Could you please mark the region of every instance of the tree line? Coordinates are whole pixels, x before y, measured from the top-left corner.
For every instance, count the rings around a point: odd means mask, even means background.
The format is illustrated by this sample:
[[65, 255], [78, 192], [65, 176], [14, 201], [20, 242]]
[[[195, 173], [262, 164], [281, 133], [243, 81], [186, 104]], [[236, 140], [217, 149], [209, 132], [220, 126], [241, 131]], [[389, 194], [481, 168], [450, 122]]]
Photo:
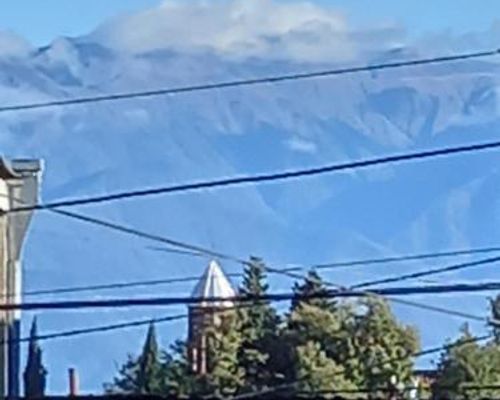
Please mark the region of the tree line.
[[[224, 311], [224, 323], [211, 329], [207, 334], [208, 373], [201, 376], [194, 373], [189, 362], [187, 341], [180, 339], [166, 349], [161, 349], [158, 344], [154, 325], [150, 325], [144, 347], [137, 356], [129, 355], [127, 361], [119, 368], [113, 381], [104, 385], [105, 391], [111, 394], [145, 394], [177, 396], [210, 396], [223, 397], [262, 392], [275, 387], [280, 395], [341, 396], [345, 398], [387, 398], [387, 393], [392, 393], [394, 398], [454, 398], [465, 395], [471, 398], [500, 397], [500, 369], [500, 328], [492, 330], [492, 339], [482, 344], [475, 342], [467, 325], [462, 328], [459, 338], [444, 348], [436, 368], [434, 380], [428, 382], [415, 380], [415, 355], [420, 349], [418, 330], [398, 320], [387, 301], [378, 297], [367, 296], [355, 300], [347, 299], [340, 300], [309, 296], [327, 292], [328, 288], [316, 272], [310, 271], [304, 281], [295, 283], [292, 291], [297, 295], [286, 312], [280, 314], [268, 301], [260, 301], [250, 306], [241, 306]], [[265, 264], [259, 258], [252, 258], [244, 272], [244, 276], [239, 292], [242, 296], [262, 296], [268, 292]], [[500, 318], [500, 296], [491, 302], [492, 318]]]

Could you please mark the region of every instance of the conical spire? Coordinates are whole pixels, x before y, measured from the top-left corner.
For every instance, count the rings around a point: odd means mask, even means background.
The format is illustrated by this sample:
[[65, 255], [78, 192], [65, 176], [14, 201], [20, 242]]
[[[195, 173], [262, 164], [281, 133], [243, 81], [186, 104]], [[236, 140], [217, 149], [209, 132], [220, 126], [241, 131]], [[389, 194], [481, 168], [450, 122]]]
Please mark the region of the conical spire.
[[44, 396], [47, 372], [42, 362], [42, 351], [38, 343], [38, 337], [37, 320], [35, 316], [33, 320], [31, 327], [27, 363], [24, 373], [25, 397], [39, 398]]
[[207, 268], [192, 292], [192, 297], [201, 299], [208, 298], [219, 298], [223, 299], [226, 298], [229, 300], [223, 300], [215, 302], [202, 302], [196, 305], [199, 307], [230, 307], [234, 304], [232, 299], [236, 294], [230, 282], [217, 261], [213, 260], [209, 264]]

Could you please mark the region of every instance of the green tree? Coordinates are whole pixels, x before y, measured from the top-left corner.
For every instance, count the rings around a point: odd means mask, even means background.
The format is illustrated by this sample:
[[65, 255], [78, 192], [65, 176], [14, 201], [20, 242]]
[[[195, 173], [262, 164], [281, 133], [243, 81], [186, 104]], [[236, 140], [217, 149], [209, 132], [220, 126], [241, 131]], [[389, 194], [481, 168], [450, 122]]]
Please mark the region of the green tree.
[[438, 397], [455, 398], [463, 395], [470, 398], [496, 398], [500, 397], [500, 390], [496, 389], [478, 389], [473, 387], [492, 385], [497, 385], [500, 380], [500, 347], [494, 342], [490, 342], [485, 345], [481, 345], [474, 341], [467, 325], [462, 328], [461, 336], [443, 353], [438, 369], [438, 378], [434, 384], [433, 391]]
[[161, 394], [164, 390], [164, 385], [163, 368], [160, 359], [160, 354], [156, 337], [155, 325], [151, 322], [148, 331], [141, 355], [138, 357], [128, 356], [128, 360], [120, 369], [117, 377], [115, 377], [113, 383], [104, 385], [107, 393], [133, 394]]
[[[242, 304], [237, 313], [241, 335], [241, 342], [238, 352], [238, 362], [244, 372], [245, 386], [244, 391], [257, 391], [276, 382], [280, 367], [278, 365], [279, 354], [274, 354], [279, 338], [278, 333], [279, 319], [275, 310], [268, 301], [260, 301], [250, 305]], [[258, 298], [268, 293], [268, 286], [266, 282], [265, 266], [261, 259], [253, 257], [245, 269], [243, 281], [239, 291], [241, 296], [254, 297]]]
[[199, 379], [194, 374], [188, 359], [187, 348], [186, 342], [178, 339], [174, 344], [170, 346], [170, 351], [164, 351], [162, 354], [163, 379], [162, 384], [164, 394], [176, 397], [189, 397], [195, 395], [201, 391]]
[[[328, 357], [326, 353], [321, 347], [319, 342], [309, 341], [303, 345], [297, 347], [297, 373], [298, 391], [302, 394], [321, 396], [321, 392], [326, 391], [352, 391], [356, 386], [345, 378], [345, 371], [332, 358]], [[350, 397], [345, 393], [338, 393], [345, 397]]]
[[409, 384], [411, 380], [413, 367], [413, 355], [419, 348], [418, 334], [415, 328], [401, 324], [394, 315], [387, 301], [379, 298], [368, 297], [359, 301], [356, 307], [359, 314], [354, 317], [348, 332], [349, 339], [346, 353], [347, 357], [343, 362], [349, 379], [355, 382], [357, 386], [371, 390], [376, 394], [376, 388], [387, 388], [391, 379], [396, 378], [398, 383]]
[[209, 373], [201, 378], [200, 383], [200, 389], [205, 395], [226, 396], [232, 395], [242, 388], [244, 384], [244, 371], [240, 366], [238, 360], [238, 354], [241, 344], [241, 336], [239, 323], [235, 310], [229, 310], [218, 316], [221, 320], [221, 324], [208, 331], [207, 350], [207, 368]]
[[[292, 301], [291, 311], [295, 310], [300, 304], [308, 304], [317, 307], [321, 309], [335, 311], [336, 307], [336, 302], [331, 299], [327, 298], [328, 292], [329, 290], [322, 279], [315, 270], [310, 270], [302, 283], [295, 283], [293, 290], [295, 297]], [[314, 297], [308, 298], [308, 296], [314, 296], [312, 295], [324, 296], [326, 297]]]
[[303, 283], [294, 285], [294, 291], [296, 298], [292, 303], [290, 312], [287, 316], [287, 326], [282, 339], [288, 346], [286, 353], [290, 355], [290, 369], [286, 376], [291, 382], [299, 381], [302, 389], [314, 392], [320, 390], [340, 390], [353, 385], [346, 375], [342, 363], [346, 358], [346, 351], [350, 333], [346, 328], [352, 313], [350, 307], [339, 304], [326, 297], [312, 298], [307, 296], [314, 294], [327, 294], [328, 289], [317, 273], [311, 270]]

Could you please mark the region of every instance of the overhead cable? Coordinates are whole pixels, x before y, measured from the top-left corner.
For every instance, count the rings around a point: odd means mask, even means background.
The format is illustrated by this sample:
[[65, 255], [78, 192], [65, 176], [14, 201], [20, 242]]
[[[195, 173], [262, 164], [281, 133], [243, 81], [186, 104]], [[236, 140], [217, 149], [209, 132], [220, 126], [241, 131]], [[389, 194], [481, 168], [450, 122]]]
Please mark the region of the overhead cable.
[[209, 91], [266, 84], [273, 84], [292, 81], [323, 78], [341, 75], [417, 66], [455, 62], [497, 56], [500, 52], [500, 48], [491, 50], [417, 59], [361, 66], [300, 73], [295, 73], [219, 82], [157, 89], [141, 91], [110, 94], [104, 94], [92, 96], [45, 101], [22, 104], [15, 104], [0, 107], [0, 112], [9, 112], [42, 109], [57, 107], [114, 101], [138, 98], [147, 98], [170, 95], [176, 95], [195, 92]]
[[332, 173], [336, 172], [386, 164], [403, 162], [455, 155], [496, 149], [500, 148], [500, 141], [478, 143], [453, 147], [446, 147], [415, 152], [397, 154], [328, 165], [312, 168], [292, 170], [280, 172], [251, 175], [241, 176], [158, 187], [120, 192], [109, 194], [62, 200], [30, 206], [22, 206], [13, 208], [7, 212], [12, 213], [39, 210], [43, 210], [111, 202], [128, 199], [195, 191], [199, 190], [238, 186], [246, 184], [254, 184], [289, 180]]
[[375, 258], [361, 259], [318, 264], [312, 266], [313, 269], [321, 270], [324, 269], [333, 269], [351, 267], [363, 266], [384, 265], [392, 263], [397, 263], [407, 261], [417, 261], [429, 259], [445, 258], [458, 256], [500, 252], [500, 247], [480, 247], [476, 248], [470, 248], [455, 250], [414, 254]]
[[[181, 248], [205, 254], [227, 260], [230, 260], [245, 266], [252, 265], [249, 261], [230, 255], [206, 249], [197, 245], [194, 245], [165, 237], [137, 230], [133, 228], [77, 213], [53, 209], [52, 211], [63, 216], [76, 219], [83, 222], [94, 224], [119, 232], [150, 240], [177, 246]], [[396, 298], [389, 298], [390, 301], [408, 306], [435, 312], [458, 316], [464, 318], [468, 318], [472, 319], [473, 316], [457, 311], [413, 301]], [[277, 274], [300, 280], [307, 279], [307, 276], [297, 273], [292, 270], [283, 270], [276, 268], [265, 266], [265, 270], [272, 274]], [[325, 285], [335, 288], [338, 291], [348, 291], [347, 287], [328, 281], [324, 281]], [[364, 291], [365, 294], [370, 294], [384, 298], [384, 297], [372, 292]]]
[[399, 282], [444, 273], [452, 272], [496, 263], [500, 262], [500, 255], [495, 257], [492, 257], [474, 261], [451, 265], [450, 266], [432, 269], [427, 269], [423, 271], [399, 275], [375, 280], [367, 281], [350, 286], [350, 290], [359, 289], [381, 284]]

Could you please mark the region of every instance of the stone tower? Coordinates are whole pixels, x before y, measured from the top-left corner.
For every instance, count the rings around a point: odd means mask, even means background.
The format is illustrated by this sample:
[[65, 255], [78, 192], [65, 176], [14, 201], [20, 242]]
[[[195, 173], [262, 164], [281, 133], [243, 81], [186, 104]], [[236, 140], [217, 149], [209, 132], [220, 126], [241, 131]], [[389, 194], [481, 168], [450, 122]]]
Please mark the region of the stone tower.
[[[220, 326], [225, 311], [234, 305], [233, 299], [236, 293], [227, 277], [224, 273], [219, 264], [215, 261], [211, 261], [200, 280], [195, 287], [192, 293], [193, 298], [201, 299], [201, 301], [195, 305], [189, 307], [188, 338], [188, 345], [189, 359], [192, 369], [195, 374], [202, 375], [207, 373], [208, 366], [207, 357], [207, 330], [210, 328]], [[215, 298], [214, 297], [222, 299], [215, 302], [203, 301], [203, 299]]]

